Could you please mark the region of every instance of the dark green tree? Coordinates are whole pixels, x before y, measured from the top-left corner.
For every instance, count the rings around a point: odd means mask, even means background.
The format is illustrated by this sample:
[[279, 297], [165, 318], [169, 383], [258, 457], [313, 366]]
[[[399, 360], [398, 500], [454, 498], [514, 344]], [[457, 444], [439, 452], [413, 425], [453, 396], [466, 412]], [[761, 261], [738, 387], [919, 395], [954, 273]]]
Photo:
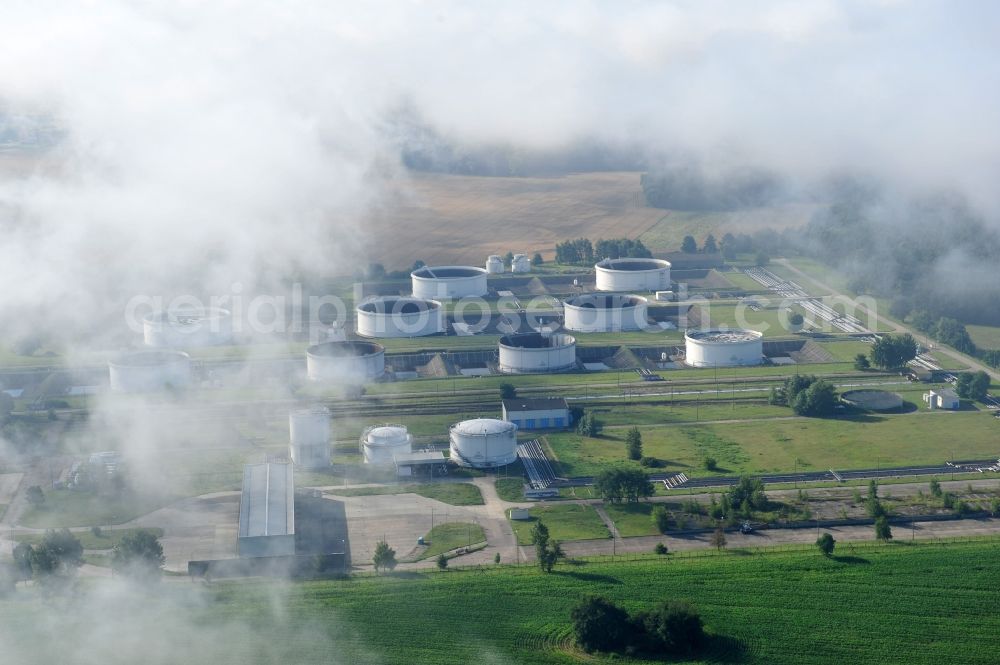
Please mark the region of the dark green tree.
[[515, 399], [517, 396], [517, 390], [515, 385], [508, 382], [504, 382], [499, 385], [501, 399]]
[[655, 505], [650, 516], [659, 533], [666, 533], [669, 527], [670, 521], [670, 517], [669, 513], [665, 507], [661, 505]]
[[703, 623], [696, 609], [687, 602], [672, 600], [660, 604], [650, 611], [639, 614], [636, 621], [643, 626], [646, 640], [646, 651], [652, 653], [689, 654], [699, 649], [706, 642]]
[[892, 539], [893, 536], [891, 530], [887, 517], [883, 515], [875, 519], [874, 527], [875, 535], [878, 540], [882, 542], [887, 542]]
[[718, 248], [716, 240], [713, 234], [709, 234], [706, 238], [703, 245], [702, 251], [707, 254], [713, 254], [718, 253]]
[[533, 266], [539, 266], [543, 265], [544, 261], [542, 255], [536, 252], [532, 257], [531, 262]]
[[438, 570], [445, 570], [448, 566], [448, 557], [443, 553], [438, 556], [436, 563]]
[[630, 618], [624, 610], [605, 598], [597, 596], [586, 596], [571, 609], [570, 618], [577, 644], [587, 652], [599, 651], [610, 652], [623, 649], [629, 644], [632, 628]]
[[859, 371], [864, 371], [870, 369], [871, 364], [866, 355], [862, 354], [856, 354], [854, 361], [854, 368]]
[[642, 438], [641, 433], [637, 427], [633, 426], [626, 434], [626, 442], [628, 457], [630, 460], [639, 461], [642, 457]]
[[683, 238], [681, 248], [682, 253], [692, 254], [697, 253], [697, 244], [693, 236], [688, 235]]
[[45, 496], [41, 487], [37, 485], [32, 485], [27, 488], [25, 492], [25, 499], [33, 506], [37, 507], [43, 505], [45, 502]]
[[821, 551], [824, 556], [828, 557], [832, 556], [836, 542], [833, 536], [829, 533], [824, 533], [818, 537], [816, 542], [817, 548]]
[[112, 570], [118, 573], [134, 579], [146, 581], [159, 579], [165, 560], [162, 547], [156, 535], [151, 531], [144, 529], [124, 535], [112, 550]]
[[395, 550], [389, 546], [385, 540], [381, 540], [377, 542], [372, 560], [376, 573], [393, 570], [397, 564]]

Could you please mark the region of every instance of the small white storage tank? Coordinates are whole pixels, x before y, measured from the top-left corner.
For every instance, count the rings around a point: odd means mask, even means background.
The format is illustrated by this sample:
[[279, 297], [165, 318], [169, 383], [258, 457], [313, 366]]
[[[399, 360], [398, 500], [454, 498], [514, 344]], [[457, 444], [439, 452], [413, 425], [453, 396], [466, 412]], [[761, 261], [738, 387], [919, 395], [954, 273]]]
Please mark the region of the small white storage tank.
[[412, 453], [412, 437], [404, 425], [385, 424], [368, 427], [364, 431], [360, 440], [360, 447], [366, 464], [389, 465], [393, 464], [395, 455]]
[[191, 383], [191, 372], [190, 357], [184, 352], [172, 350], [150, 350], [127, 353], [109, 362], [110, 387], [112, 391], [126, 393], [154, 392], [169, 389], [184, 389]]
[[380, 296], [367, 299], [356, 308], [356, 331], [359, 336], [378, 338], [401, 338], [425, 336], [440, 333], [444, 328], [441, 302], [407, 296]]
[[602, 291], [622, 292], [631, 291], [656, 291], [670, 288], [671, 284], [670, 272], [671, 266], [670, 262], [658, 259], [636, 258], [619, 258], [617, 259], [604, 259], [595, 265], [597, 290]]
[[293, 411], [289, 414], [290, 456], [294, 464], [311, 469], [316, 469], [328, 467], [331, 459], [330, 440], [331, 426], [330, 411], [324, 407], [318, 406], [310, 408]]
[[487, 279], [487, 269], [470, 266], [425, 266], [411, 272], [412, 293], [414, 297], [426, 299], [454, 299], [469, 297], [485, 296], [488, 292]]
[[753, 330], [737, 329], [711, 329], [698, 331], [688, 331], [685, 335], [685, 363], [694, 367], [719, 367], [761, 365], [763, 357], [763, 348], [762, 333]]
[[560, 333], [545, 335], [535, 332], [505, 335], [499, 341], [498, 367], [501, 372], [514, 373], [556, 372], [576, 367], [576, 339], [571, 335]]
[[500, 274], [504, 272], [504, 260], [498, 255], [492, 255], [488, 257], [486, 264], [486, 270], [488, 274]]
[[309, 347], [306, 351], [307, 375], [310, 380], [325, 382], [365, 382], [380, 378], [385, 372], [385, 348], [381, 345], [373, 342], [357, 341], [332, 341], [322, 343]]
[[564, 328], [581, 332], [611, 332], [640, 330], [647, 328], [647, 318], [648, 302], [643, 296], [597, 293], [588, 293], [572, 297], [563, 302]]
[[513, 256], [511, 271], [513, 273], [528, 273], [531, 269], [531, 264], [527, 254], [517, 254]]
[[480, 418], [460, 422], [450, 427], [450, 456], [452, 461], [461, 466], [477, 468], [493, 468], [513, 463], [517, 457], [516, 425], [508, 421]]
[[144, 343], [151, 347], [167, 347], [184, 348], [231, 344], [233, 327], [231, 311], [219, 308], [202, 308], [190, 307], [170, 310], [152, 312], [143, 318], [143, 329]]

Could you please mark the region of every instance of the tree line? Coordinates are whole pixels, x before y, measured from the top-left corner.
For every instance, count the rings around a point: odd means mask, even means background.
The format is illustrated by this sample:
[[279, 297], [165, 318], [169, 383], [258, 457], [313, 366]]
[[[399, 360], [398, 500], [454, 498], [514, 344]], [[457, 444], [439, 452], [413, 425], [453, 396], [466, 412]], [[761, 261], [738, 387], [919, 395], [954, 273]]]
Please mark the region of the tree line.
[[598, 239], [595, 243], [586, 238], [579, 238], [556, 243], [556, 263], [571, 265], [578, 264], [591, 264], [598, 260], [608, 258], [612, 259], [625, 258], [652, 258], [652, 252], [638, 239], [621, 238], [609, 239]]

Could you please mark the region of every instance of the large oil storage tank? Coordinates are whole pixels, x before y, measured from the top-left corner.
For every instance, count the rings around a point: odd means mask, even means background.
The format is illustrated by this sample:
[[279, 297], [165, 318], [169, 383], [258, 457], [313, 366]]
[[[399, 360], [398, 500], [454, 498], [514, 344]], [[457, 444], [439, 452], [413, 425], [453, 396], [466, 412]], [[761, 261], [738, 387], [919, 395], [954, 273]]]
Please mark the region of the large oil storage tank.
[[425, 336], [441, 333], [444, 329], [442, 304], [438, 301], [418, 298], [410, 296], [380, 296], [367, 299], [356, 307], [356, 331], [359, 336], [378, 338], [400, 338]]
[[503, 373], [523, 373], [554, 372], [574, 368], [576, 364], [576, 339], [571, 335], [560, 333], [545, 335], [535, 332], [505, 335], [499, 339], [498, 369]]
[[685, 335], [685, 364], [696, 367], [721, 367], [759, 365], [763, 360], [763, 350], [762, 333], [753, 330], [737, 329], [708, 329], [710, 330], [688, 331]]
[[295, 464], [305, 468], [314, 469], [324, 468], [330, 466], [331, 454], [330, 444], [331, 424], [330, 410], [325, 407], [318, 406], [292, 411], [289, 415], [290, 457]]
[[385, 348], [381, 345], [373, 342], [359, 341], [332, 341], [322, 343], [309, 347], [306, 351], [307, 375], [310, 380], [325, 382], [365, 382], [380, 378], [385, 372]]
[[184, 352], [173, 350], [147, 350], [128, 353], [109, 361], [109, 374], [111, 391], [129, 393], [153, 392], [171, 389], [183, 389], [191, 383], [191, 370], [190, 357]]
[[377, 465], [392, 465], [395, 455], [412, 453], [412, 437], [405, 426], [394, 424], [384, 424], [369, 427], [364, 430], [360, 440], [360, 447], [365, 463]]
[[670, 262], [658, 259], [634, 258], [619, 258], [617, 259], [604, 259], [595, 265], [597, 290], [602, 291], [624, 292], [631, 291], [656, 291], [670, 288], [671, 284], [670, 270], [671, 266]]
[[570, 330], [582, 332], [606, 332], [633, 331], [647, 328], [647, 319], [648, 301], [641, 296], [617, 294], [593, 293], [586, 293], [567, 299], [564, 303], [564, 327]]
[[529, 258], [526, 254], [517, 254], [513, 256], [511, 268], [511, 273], [528, 273], [531, 269], [531, 264]]
[[466, 297], [484, 296], [488, 293], [487, 278], [487, 269], [470, 266], [425, 266], [411, 272], [412, 295], [417, 298], [430, 299], [456, 299]]
[[450, 457], [452, 461], [461, 466], [477, 468], [493, 468], [513, 463], [517, 457], [516, 425], [508, 421], [493, 419], [482, 418], [462, 421], [450, 427]]
[[504, 272], [504, 262], [501, 256], [497, 255], [492, 255], [488, 257], [486, 264], [486, 270], [488, 274], [500, 274]]
[[233, 327], [231, 311], [220, 308], [206, 308], [191, 307], [153, 312], [143, 318], [143, 329], [144, 343], [151, 347], [167, 347], [186, 348], [228, 344], [232, 342]]

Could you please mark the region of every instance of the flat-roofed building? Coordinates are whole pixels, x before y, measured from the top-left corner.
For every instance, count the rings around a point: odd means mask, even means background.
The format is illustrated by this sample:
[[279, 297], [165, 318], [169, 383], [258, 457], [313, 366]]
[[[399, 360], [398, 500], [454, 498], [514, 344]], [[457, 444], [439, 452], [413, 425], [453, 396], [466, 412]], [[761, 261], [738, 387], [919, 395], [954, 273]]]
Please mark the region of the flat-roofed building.
[[240, 505], [239, 526], [237, 549], [239, 557], [257, 557], [290, 556], [295, 554], [294, 487], [293, 466], [288, 463], [261, 463], [245, 465]]
[[536, 398], [526, 399], [516, 398], [502, 400], [502, 416], [504, 420], [514, 423], [521, 430], [560, 428], [571, 426], [571, 414], [565, 398]]

